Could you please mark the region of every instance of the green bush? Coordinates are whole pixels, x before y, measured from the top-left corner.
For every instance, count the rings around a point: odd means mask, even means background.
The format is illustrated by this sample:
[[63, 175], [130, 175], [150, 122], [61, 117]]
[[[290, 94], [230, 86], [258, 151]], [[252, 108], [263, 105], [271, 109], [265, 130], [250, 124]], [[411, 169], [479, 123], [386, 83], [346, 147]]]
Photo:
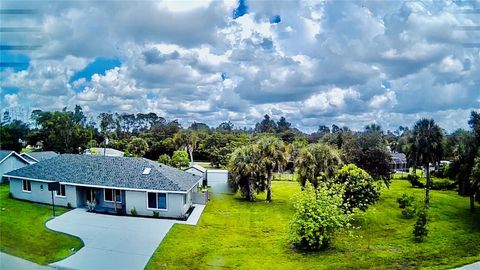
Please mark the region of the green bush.
[[153, 213], [153, 217], [158, 218], [160, 217], [159, 212], [155, 211]]
[[72, 207], [70, 203], [67, 203], [67, 207], [68, 209], [72, 209]]
[[138, 214], [136, 208], [132, 208], [130, 212], [132, 216], [137, 216]]
[[418, 175], [414, 174], [409, 174], [407, 177], [407, 179], [413, 187], [423, 188], [424, 186], [424, 184], [420, 181], [420, 177]]
[[167, 165], [171, 165], [171, 159], [169, 155], [167, 154], [162, 154], [161, 156], [160, 154], [158, 161], [159, 163]]
[[344, 190], [343, 194], [344, 206], [351, 212], [355, 207], [365, 212], [369, 205], [373, 205], [379, 200], [380, 196], [381, 183], [372, 178], [367, 172], [353, 164], [349, 164], [342, 167], [338, 172], [337, 176], [333, 182], [341, 186]]
[[190, 162], [188, 153], [186, 151], [180, 150], [178, 150], [174, 152], [172, 157], [171, 160], [171, 166], [175, 167], [179, 169], [183, 169], [189, 166], [189, 162]]
[[432, 179], [431, 188], [433, 190], [451, 190], [455, 188], [455, 184], [452, 180], [444, 178], [434, 178]]
[[329, 244], [337, 231], [341, 230], [345, 230], [349, 231], [350, 227], [351, 214], [346, 214], [342, 208], [343, 200], [337, 191], [327, 189], [325, 186], [321, 186], [317, 191], [307, 180], [304, 190], [299, 194], [294, 197], [294, 206], [295, 212], [293, 218], [290, 222], [289, 239], [290, 243], [296, 248], [310, 250], [317, 250], [326, 248]]
[[399, 205], [400, 206], [398, 207], [402, 209], [401, 213], [403, 218], [409, 219], [413, 218], [416, 212], [415, 203], [415, 198], [404, 193], [401, 198], [398, 198], [397, 201]]
[[428, 218], [428, 210], [427, 206], [424, 206], [418, 213], [417, 221], [416, 222], [414, 226], [413, 234], [414, 234], [415, 241], [420, 242], [422, 242], [428, 234], [427, 224]]

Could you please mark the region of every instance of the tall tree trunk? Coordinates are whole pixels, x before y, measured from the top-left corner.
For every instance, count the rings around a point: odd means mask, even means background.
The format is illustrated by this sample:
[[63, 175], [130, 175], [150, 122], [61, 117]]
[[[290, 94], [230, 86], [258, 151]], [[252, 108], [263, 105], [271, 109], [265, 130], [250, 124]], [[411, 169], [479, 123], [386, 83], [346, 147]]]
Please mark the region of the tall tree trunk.
[[253, 202], [254, 201], [253, 188], [253, 182], [251, 178], [250, 177], [248, 184], [248, 198], [250, 202]]
[[268, 169], [267, 178], [267, 196], [266, 198], [267, 202], [271, 202], [271, 183], [272, 173], [273, 173], [271, 169], [269, 171]]
[[475, 196], [476, 195], [472, 194], [470, 196], [470, 212], [474, 213], [475, 211]]
[[429, 200], [430, 182], [430, 171], [429, 162], [427, 162], [426, 175], [426, 186], [425, 203], [428, 204], [429, 204]]

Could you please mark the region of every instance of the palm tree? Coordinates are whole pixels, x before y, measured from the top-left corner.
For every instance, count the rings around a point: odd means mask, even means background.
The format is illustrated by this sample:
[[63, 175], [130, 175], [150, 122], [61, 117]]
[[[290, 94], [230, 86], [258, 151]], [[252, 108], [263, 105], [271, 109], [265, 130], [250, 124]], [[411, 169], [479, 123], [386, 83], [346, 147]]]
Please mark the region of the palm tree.
[[237, 148], [232, 154], [229, 165], [232, 176], [231, 183], [234, 192], [241, 191], [242, 196], [246, 197], [250, 201], [255, 201], [254, 190], [258, 192], [263, 191], [265, 187], [263, 179], [264, 179], [263, 172], [263, 166], [260, 166], [260, 161], [258, 147], [255, 145], [248, 145]]
[[413, 144], [416, 154], [416, 158], [422, 165], [426, 167], [426, 177], [427, 175], [426, 188], [425, 203], [428, 204], [429, 202], [429, 193], [431, 185], [430, 172], [430, 163], [439, 160], [442, 152], [443, 131], [434, 121], [433, 119], [422, 119], [417, 121], [413, 129]]
[[470, 185], [471, 189], [469, 193], [470, 193], [470, 211], [473, 212], [475, 211], [475, 203], [476, 197], [478, 201], [478, 196], [480, 196], [480, 152], [479, 150], [475, 159], [470, 178]]
[[287, 159], [286, 150], [285, 146], [282, 141], [272, 136], [267, 136], [259, 139], [257, 143], [261, 160], [260, 164], [264, 166], [264, 170], [267, 176], [267, 197], [266, 199], [269, 203], [271, 200], [271, 180], [273, 172], [275, 168], [279, 169], [287, 163]]
[[324, 181], [328, 178], [333, 177], [338, 169], [342, 164], [339, 152], [335, 147], [320, 143], [316, 143], [304, 148], [300, 152], [296, 161], [296, 167], [301, 185], [304, 186], [307, 181], [311, 182], [316, 188], [320, 181]]

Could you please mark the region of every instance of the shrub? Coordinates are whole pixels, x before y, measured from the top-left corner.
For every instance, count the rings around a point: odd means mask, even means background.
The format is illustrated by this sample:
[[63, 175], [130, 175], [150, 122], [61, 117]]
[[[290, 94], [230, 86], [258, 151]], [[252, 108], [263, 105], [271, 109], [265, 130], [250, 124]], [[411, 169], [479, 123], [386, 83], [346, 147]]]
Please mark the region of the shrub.
[[401, 213], [403, 218], [409, 219], [414, 217], [416, 210], [414, 202], [415, 202], [415, 198], [404, 193], [401, 198], [398, 198], [397, 201], [399, 205], [399, 209], [400, 207], [402, 209]]
[[160, 217], [159, 212], [155, 211], [153, 213], [153, 217], [158, 218]]
[[137, 216], [138, 214], [136, 208], [135, 207], [131, 209], [130, 212], [132, 216]]
[[407, 179], [413, 187], [423, 188], [424, 186], [424, 184], [420, 181], [420, 177], [418, 175], [414, 174], [409, 174], [407, 177]]
[[163, 154], [159, 156], [158, 162], [162, 164], [169, 165], [171, 164], [171, 160], [170, 156], [166, 154]]
[[418, 213], [417, 221], [416, 222], [414, 226], [413, 234], [414, 234], [415, 241], [420, 242], [422, 242], [428, 234], [427, 224], [428, 216], [428, 212], [427, 214], [428, 209], [425, 205]]
[[67, 206], [67, 208], [70, 209], [72, 209], [72, 207], [70, 203], [68, 201]]
[[182, 150], [178, 150], [174, 152], [172, 157], [171, 160], [171, 165], [179, 169], [181, 169], [185, 168], [189, 166], [189, 156], [187, 152]]
[[343, 194], [344, 206], [350, 211], [357, 208], [363, 211], [366, 211], [369, 205], [375, 204], [380, 198], [380, 183], [371, 177], [367, 172], [353, 164], [344, 165], [338, 172], [338, 176], [334, 179], [334, 183], [342, 186], [344, 190]]
[[12, 199], [14, 198], [13, 194], [11, 193], [13, 192], [9, 192], [9, 198]]
[[316, 190], [307, 180], [304, 190], [299, 194], [294, 197], [294, 204], [295, 212], [293, 218], [290, 222], [289, 240], [295, 247], [300, 249], [315, 250], [326, 248], [329, 244], [337, 231], [342, 230], [350, 230], [350, 225], [351, 215], [345, 213], [342, 207], [343, 201], [336, 191], [330, 190], [323, 186]]
[[455, 188], [455, 183], [449, 179], [443, 178], [436, 178], [432, 179], [431, 188], [433, 190], [451, 190]]

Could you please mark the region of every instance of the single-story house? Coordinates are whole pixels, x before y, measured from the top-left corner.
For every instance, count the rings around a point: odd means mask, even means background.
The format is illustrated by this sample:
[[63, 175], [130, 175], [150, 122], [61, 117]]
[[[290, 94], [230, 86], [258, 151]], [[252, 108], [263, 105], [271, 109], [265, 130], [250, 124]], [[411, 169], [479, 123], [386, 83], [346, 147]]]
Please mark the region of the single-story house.
[[103, 148], [97, 147], [93, 147], [86, 150], [85, 149], [85, 154], [90, 155], [109, 156], [116, 156], [123, 157], [125, 152], [111, 148]]
[[203, 178], [203, 185], [211, 186], [213, 190], [217, 191], [226, 192], [229, 190], [228, 185], [228, 171], [219, 169], [207, 169], [197, 164], [191, 164], [190, 167], [186, 168], [185, 171], [201, 177]]
[[2, 183], [3, 179], [2, 175], [9, 172], [26, 166], [30, 164], [30, 162], [20, 155], [14, 151], [6, 150], [0, 150], [0, 183]]
[[407, 160], [406, 155], [403, 153], [391, 152], [390, 155], [391, 160], [390, 165], [391, 165], [391, 169], [393, 172], [397, 171], [401, 171], [405, 172], [408, 171]]
[[31, 163], [35, 163], [58, 156], [59, 154], [56, 153], [52, 151], [39, 151], [35, 152], [21, 153], [20, 155]]
[[125, 214], [129, 215], [133, 213], [144, 216], [154, 216], [173, 218], [184, 218], [188, 216], [198, 195], [196, 189], [202, 185], [202, 178], [192, 174], [143, 158], [63, 154], [54, 158], [48, 159], [3, 175], [10, 180], [10, 191], [13, 197], [34, 202], [51, 204], [51, 193], [48, 189], [48, 182], [59, 182], [60, 190], [55, 192], [55, 204], [64, 206], [94, 208], [96, 212], [109, 212]]

